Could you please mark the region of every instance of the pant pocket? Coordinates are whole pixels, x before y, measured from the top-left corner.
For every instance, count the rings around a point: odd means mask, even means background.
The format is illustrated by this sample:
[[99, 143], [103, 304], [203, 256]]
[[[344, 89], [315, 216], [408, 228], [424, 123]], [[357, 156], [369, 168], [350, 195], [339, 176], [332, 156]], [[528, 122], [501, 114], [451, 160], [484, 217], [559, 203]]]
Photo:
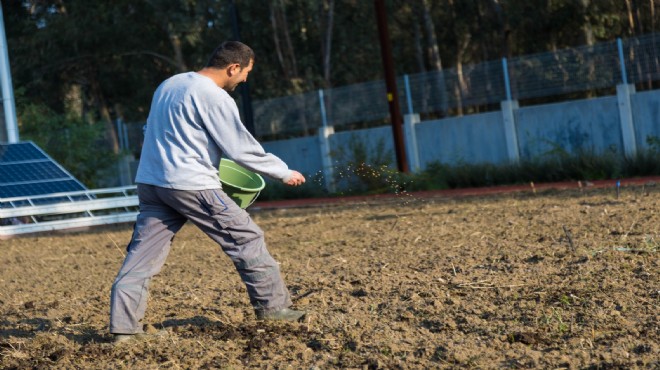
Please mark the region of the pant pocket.
[[239, 245], [247, 243], [263, 237], [264, 234], [261, 228], [253, 222], [247, 213], [243, 213], [229, 220], [217, 220], [221, 226]]
[[233, 239], [238, 244], [244, 244], [257, 239], [263, 237], [264, 233], [260, 227], [254, 223], [248, 213], [233, 203], [223, 191], [219, 190], [207, 190], [198, 192], [198, 200], [201, 206], [205, 209], [216, 224]]

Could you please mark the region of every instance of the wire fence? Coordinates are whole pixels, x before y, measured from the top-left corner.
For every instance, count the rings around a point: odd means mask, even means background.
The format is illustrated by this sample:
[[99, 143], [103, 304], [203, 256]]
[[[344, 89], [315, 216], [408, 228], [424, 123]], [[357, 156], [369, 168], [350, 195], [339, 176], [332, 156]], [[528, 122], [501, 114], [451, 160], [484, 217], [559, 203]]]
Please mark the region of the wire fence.
[[[493, 61], [454, 68], [402, 76], [397, 79], [397, 88], [402, 114], [413, 113], [440, 117], [473, 113], [499, 109], [500, 102], [507, 100], [516, 100], [523, 104], [534, 99], [553, 97], [573, 99], [614, 93], [617, 84], [635, 84], [638, 90], [653, 89], [660, 78], [660, 34], [651, 34], [640, 37], [586, 46]], [[346, 129], [359, 125], [386, 124], [389, 114], [384, 80], [315, 91], [297, 95], [265, 100], [253, 101], [255, 131], [259, 138], [277, 138], [313, 135], [322, 125], [333, 126], [337, 129]]]
[[[587, 46], [468, 65], [455, 68], [400, 76], [397, 80], [399, 103], [403, 114], [419, 113], [424, 120], [442, 117], [500, 110], [501, 101], [516, 100], [520, 106], [614, 94], [618, 84], [634, 84], [637, 91], [660, 88], [660, 34], [651, 34], [640, 37]], [[314, 91], [296, 95], [263, 100], [255, 100], [252, 105], [256, 135], [259, 140], [267, 141], [314, 135], [322, 126], [332, 126], [338, 131], [388, 125], [390, 112], [386, 97], [387, 92], [384, 80]], [[144, 123], [117, 121], [115, 127], [121, 151], [139, 158], [142, 145]]]
[[[535, 99], [556, 97], [565, 100], [615, 94], [616, 85], [624, 83], [635, 84], [638, 91], [657, 88], [660, 80], [660, 34], [649, 34], [641, 37], [530, 55], [435, 71], [401, 76], [396, 80], [402, 114], [414, 113], [431, 117], [441, 117], [497, 110], [503, 100], [517, 100], [522, 105], [535, 103]], [[372, 81], [364, 83], [270, 99], [252, 101], [256, 136], [263, 141], [314, 135], [321, 126], [334, 126], [337, 131], [389, 124], [389, 114], [384, 81]], [[122, 147], [139, 155], [143, 123], [126, 123], [120, 135]]]

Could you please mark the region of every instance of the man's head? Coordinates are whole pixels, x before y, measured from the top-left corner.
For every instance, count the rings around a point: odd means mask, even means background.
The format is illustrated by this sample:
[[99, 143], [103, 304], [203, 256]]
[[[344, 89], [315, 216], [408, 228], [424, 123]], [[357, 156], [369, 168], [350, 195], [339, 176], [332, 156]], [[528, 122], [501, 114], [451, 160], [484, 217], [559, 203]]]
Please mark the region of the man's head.
[[252, 70], [254, 59], [254, 52], [249, 46], [237, 41], [225, 41], [216, 48], [212, 54], [205, 68], [207, 70], [211, 69], [224, 71], [223, 77], [219, 86], [228, 91], [233, 91], [237, 85], [247, 80], [248, 73]]
[[254, 52], [249, 46], [237, 41], [225, 41], [216, 48], [212, 54], [206, 66], [210, 68], [224, 69], [233, 64], [238, 64], [241, 69], [247, 67], [254, 58]]

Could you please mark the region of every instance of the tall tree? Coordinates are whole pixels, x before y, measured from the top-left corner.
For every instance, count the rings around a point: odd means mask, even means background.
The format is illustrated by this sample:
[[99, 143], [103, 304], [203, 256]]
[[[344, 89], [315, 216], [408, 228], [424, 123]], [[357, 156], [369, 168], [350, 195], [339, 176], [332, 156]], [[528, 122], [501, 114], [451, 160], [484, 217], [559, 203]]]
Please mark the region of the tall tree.
[[[232, 37], [226, 1], [206, 0], [24, 0], [3, 2], [14, 82], [24, 98], [47, 106], [57, 113], [75, 113], [89, 124], [105, 126], [112, 147], [118, 147], [112, 122], [118, 117], [135, 121], [145, 120], [153, 91], [162, 80], [174, 73], [200, 67], [220, 41]], [[657, 0], [579, 0], [470, 0], [416, 1], [389, 0], [390, 34], [397, 74], [421, 72], [427, 69], [458, 71], [456, 96], [470, 93], [471, 77], [465, 66], [496, 59], [584, 45], [655, 30]], [[263, 0], [241, 0], [242, 37], [257, 53], [257, 67], [250, 76], [255, 100], [302, 93], [317, 89], [383, 79], [372, 2], [359, 0], [269, 0], [265, 7]], [[659, 63], [655, 51], [650, 51], [644, 60], [646, 68]]]
[[321, 38], [321, 50], [323, 70], [324, 87], [331, 87], [332, 47], [332, 40], [334, 24], [334, 16], [335, 0], [321, 0], [319, 3], [319, 14], [322, 20], [319, 23], [322, 29]]
[[269, 3], [270, 15], [272, 30], [272, 35], [280, 67], [285, 79], [290, 83], [293, 93], [300, 93], [300, 78], [298, 70], [298, 64], [289, 29], [289, 24], [287, 20], [285, 5], [283, 0], [271, 0]]

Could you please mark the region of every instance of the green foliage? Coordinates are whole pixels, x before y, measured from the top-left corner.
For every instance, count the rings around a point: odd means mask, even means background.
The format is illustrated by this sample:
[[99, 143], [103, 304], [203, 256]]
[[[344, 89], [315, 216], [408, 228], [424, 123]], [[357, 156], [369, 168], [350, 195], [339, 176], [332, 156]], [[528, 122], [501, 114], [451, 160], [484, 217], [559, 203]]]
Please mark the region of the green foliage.
[[654, 175], [660, 173], [660, 138], [653, 136], [648, 136], [647, 139], [648, 149], [643, 151], [638, 151], [637, 155], [633, 158], [625, 160], [624, 165], [627, 170], [631, 173], [636, 173], [642, 175]]
[[321, 177], [308, 182], [301, 188], [290, 188], [280, 184], [274, 184], [267, 186], [260, 199], [265, 200], [309, 198], [325, 196], [391, 193], [462, 188], [487, 187], [491, 186], [570, 181], [586, 181], [660, 175], [660, 139], [648, 138], [649, 149], [641, 152], [634, 158], [625, 158], [614, 151], [608, 151], [599, 155], [591, 152], [581, 152], [570, 154], [566, 152], [540, 160], [531, 160], [523, 161], [518, 164], [471, 164], [461, 163], [453, 165], [437, 162], [429, 163], [422, 172], [404, 174], [398, 172], [391, 167], [390, 153], [384, 149], [384, 145], [377, 142], [373, 151], [366, 143], [355, 138], [350, 143], [345, 151], [341, 151], [342, 164], [337, 164], [334, 169], [338, 173], [337, 184], [339, 189], [337, 194], [327, 194]]
[[[67, 113], [64, 102], [73, 85], [82, 86], [85, 112], [99, 118], [103, 105], [110, 107], [111, 115], [122, 115], [125, 121], [145, 120], [152, 92], [163, 79], [182, 70], [195, 70], [203, 66], [214, 47], [223, 40], [233, 37], [230, 8], [227, 1], [115, 0], [30, 1], [3, 2], [9, 49], [15, 87], [25, 87], [31, 102], [43, 102], [58, 113]], [[634, 29], [629, 25], [627, 7], [619, 0], [580, 2], [565, 0], [531, 2], [527, 0], [428, 2], [429, 8], [425, 11], [421, 1], [391, 0], [387, 3], [389, 31], [397, 74], [424, 72], [437, 67], [428, 59], [427, 50], [438, 47], [443, 68], [495, 60], [500, 58], [585, 45], [588, 32], [598, 41], [610, 41], [618, 37], [652, 32], [654, 21], [650, 2], [632, 2], [632, 12], [639, 15]], [[268, 98], [317, 89], [382, 79], [382, 64], [373, 2], [350, 0], [290, 0], [265, 3], [261, 0], [236, 1], [240, 24], [241, 38], [255, 50], [258, 61], [250, 79], [252, 91], [257, 99]], [[425, 16], [435, 24], [436, 45], [430, 45], [425, 22]], [[322, 46], [330, 41], [329, 71], [325, 71]], [[282, 12], [280, 23], [274, 27], [272, 11], [276, 8]], [[332, 3], [332, 27], [327, 26]]]
[[[219, 42], [234, 37], [229, 2], [193, 0], [89, 0], [43, 1], [28, 0], [3, 2], [8, 47], [14, 87], [24, 90], [26, 104], [39, 106], [41, 127], [31, 127], [32, 116], [22, 116], [21, 138], [72, 144], [54, 145], [46, 150], [87, 183], [94, 183], [93, 168], [103, 168], [110, 157], [104, 151], [90, 150], [84, 143], [98, 144], [100, 127], [86, 125], [79, 120], [106, 123], [105, 130], [111, 130], [110, 120], [121, 118], [125, 121], [143, 122], [148, 114], [152, 93], [165, 78], [180, 71], [200, 69]], [[428, 51], [438, 46], [442, 68], [570, 47], [652, 32], [655, 22], [652, 2], [630, 2], [631, 10], [620, 0], [589, 1], [553, 0], [538, 3], [526, 0], [429, 2], [426, 10], [420, 1], [388, 0], [387, 5], [389, 31], [397, 75], [424, 72], [439, 66], [429, 59]], [[250, 87], [255, 99], [272, 98], [289, 94], [382, 79], [382, 64], [373, 2], [353, 0], [291, 0], [279, 1], [245, 0], [236, 2], [241, 24], [241, 39], [252, 47], [257, 54], [256, 67], [250, 77]], [[528, 171], [528, 178], [543, 177], [554, 181], [566, 178], [601, 178], [622, 175], [624, 171], [657, 172], [653, 153], [646, 153], [614, 168], [593, 159], [564, 158], [558, 162], [532, 162], [510, 167], [477, 166], [452, 169], [453, 175], [424, 174], [422, 178], [409, 179], [391, 170], [390, 162], [371, 157], [354, 146], [352, 192], [384, 192], [400, 187], [391, 183], [412, 180], [418, 187], [453, 186], [505, 183], [521, 181], [521, 167]], [[436, 42], [432, 45], [425, 20], [434, 22]], [[638, 15], [634, 27], [628, 22], [628, 12]], [[281, 11], [278, 26], [274, 26], [274, 9]], [[330, 50], [327, 69], [321, 50]], [[332, 13], [332, 28], [327, 22]]]
[[89, 188], [94, 188], [98, 183], [97, 174], [115, 164], [116, 157], [110, 149], [105, 147], [103, 136], [104, 132], [102, 125], [97, 124], [93, 125], [87, 124], [80, 119], [55, 113], [44, 105], [29, 104], [20, 108], [20, 119], [19, 126], [22, 140], [29, 140], [34, 142], [49, 155]]
[[450, 165], [437, 162], [430, 163], [425, 170], [411, 178], [407, 190], [422, 190], [477, 187], [518, 184], [533, 182], [585, 181], [656, 175], [660, 174], [660, 159], [656, 148], [640, 152], [635, 158], [627, 159], [614, 151], [610, 151], [600, 154], [582, 151], [572, 154], [565, 152], [540, 160], [532, 160], [522, 161], [518, 164], [464, 164]]

